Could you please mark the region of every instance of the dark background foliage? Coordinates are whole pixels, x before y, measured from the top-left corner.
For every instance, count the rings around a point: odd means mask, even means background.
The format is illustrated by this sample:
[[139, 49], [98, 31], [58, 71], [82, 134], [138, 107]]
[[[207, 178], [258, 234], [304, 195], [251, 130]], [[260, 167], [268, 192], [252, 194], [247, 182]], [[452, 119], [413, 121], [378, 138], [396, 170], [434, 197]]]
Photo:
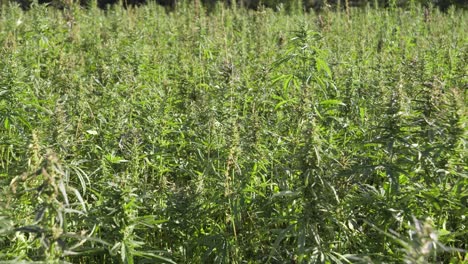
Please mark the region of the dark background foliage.
[[[326, 7], [338, 8], [344, 8], [347, 6], [360, 6], [362, 7], [367, 5], [381, 7], [388, 7], [394, 5], [403, 7], [407, 6], [413, 2], [428, 6], [433, 5], [445, 11], [452, 5], [461, 8], [468, 8], [468, 0], [348, 0], [262, 0], [193, 0], [195, 2], [200, 2], [207, 7], [212, 7], [220, 2], [229, 6], [236, 5], [252, 9], [256, 9], [261, 6], [274, 8], [281, 4], [288, 8], [295, 6], [300, 5], [306, 10], [314, 9], [315, 11], [319, 11]], [[83, 6], [89, 6], [95, 4], [100, 8], [105, 9], [114, 4], [121, 4], [125, 6], [136, 6], [146, 4], [150, 1], [153, 1], [171, 10], [177, 5], [184, 1], [189, 2], [192, 0], [76, 0]], [[38, 0], [38, 4], [49, 4], [59, 8], [64, 8], [70, 0]], [[34, 0], [11, 0], [9, 1], [18, 3], [24, 9], [29, 9]], [[10, 0], [1, 0], [0, 2], [6, 3]]]

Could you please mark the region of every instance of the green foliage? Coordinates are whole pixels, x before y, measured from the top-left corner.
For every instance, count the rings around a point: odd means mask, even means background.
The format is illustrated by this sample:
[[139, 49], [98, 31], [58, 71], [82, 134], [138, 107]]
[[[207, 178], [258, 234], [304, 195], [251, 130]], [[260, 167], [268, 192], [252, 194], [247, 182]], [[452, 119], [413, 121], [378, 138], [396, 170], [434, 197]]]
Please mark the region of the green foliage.
[[410, 9], [351, 9], [345, 12], [305, 13], [297, 6], [289, 16], [284, 9], [251, 11], [214, 6], [209, 15], [202, 7], [182, 4], [171, 14], [155, 4], [125, 9], [117, 6], [105, 11], [92, 7], [85, 10], [71, 3], [62, 11], [35, 4], [27, 13], [14, 6], [5, 7], [0, 17], [0, 182], [0, 260], [9, 263], [429, 263], [462, 263], [467, 260], [467, 134], [467, 20], [465, 11], [451, 9], [446, 13], [412, 4]]

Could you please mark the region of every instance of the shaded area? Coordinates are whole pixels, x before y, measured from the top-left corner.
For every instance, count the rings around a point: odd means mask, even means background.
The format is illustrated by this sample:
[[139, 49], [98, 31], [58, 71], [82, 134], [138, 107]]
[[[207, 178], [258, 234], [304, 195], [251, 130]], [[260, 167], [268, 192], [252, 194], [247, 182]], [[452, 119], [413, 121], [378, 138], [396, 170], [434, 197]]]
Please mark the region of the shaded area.
[[[325, 8], [339, 9], [349, 7], [363, 7], [369, 5], [375, 7], [386, 7], [395, 6], [404, 7], [410, 5], [411, 1], [407, 0], [348, 0], [301, 0], [297, 1], [293, 0], [236, 0], [192, 0], [184, 2], [193, 2], [196, 6], [200, 4], [210, 9], [219, 3], [223, 3], [228, 6], [234, 5], [251, 9], [257, 9], [261, 6], [269, 8], [275, 8], [280, 5], [288, 9], [301, 5], [306, 10], [314, 9], [315, 11], [319, 11]], [[94, 4], [92, 0], [78, 0], [81, 6], [86, 7], [95, 4], [100, 8], [105, 9], [113, 5], [120, 4], [126, 7], [144, 5], [151, 1], [172, 10], [178, 5], [182, 3], [184, 0], [97, 0]], [[458, 8], [468, 8], [468, 1], [464, 0], [418, 0], [414, 2], [428, 6], [432, 5], [439, 8], [443, 11], [447, 11], [450, 6], [454, 6]], [[38, 4], [47, 4], [62, 9], [73, 1], [63, 0], [38, 0]], [[18, 3], [24, 10], [29, 9], [31, 5], [35, 1], [29, 0], [11, 0], [10, 2]], [[8, 3], [8, 0], [1, 1], [4, 4]]]

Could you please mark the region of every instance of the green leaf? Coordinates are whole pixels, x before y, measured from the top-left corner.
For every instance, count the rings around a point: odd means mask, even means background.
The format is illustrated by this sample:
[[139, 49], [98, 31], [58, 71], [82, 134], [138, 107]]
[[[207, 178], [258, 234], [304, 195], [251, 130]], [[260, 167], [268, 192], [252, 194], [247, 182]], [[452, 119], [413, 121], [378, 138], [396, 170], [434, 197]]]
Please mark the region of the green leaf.
[[280, 108], [284, 105], [290, 103], [294, 103], [292, 104], [296, 103], [296, 100], [294, 99], [290, 99], [288, 100], [284, 100], [280, 102], [275, 106], [274, 110], [278, 110]]
[[320, 105], [327, 106], [327, 107], [330, 106], [334, 106], [338, 105], [345, 106], [345, 105], [342, 101], [334, 99], [330, 99], [328, 100], [324, 100], [320, 102]]
[[86, 132], [91, 135], [98, 135], [98, 132], [95, 130], [87, 130]]

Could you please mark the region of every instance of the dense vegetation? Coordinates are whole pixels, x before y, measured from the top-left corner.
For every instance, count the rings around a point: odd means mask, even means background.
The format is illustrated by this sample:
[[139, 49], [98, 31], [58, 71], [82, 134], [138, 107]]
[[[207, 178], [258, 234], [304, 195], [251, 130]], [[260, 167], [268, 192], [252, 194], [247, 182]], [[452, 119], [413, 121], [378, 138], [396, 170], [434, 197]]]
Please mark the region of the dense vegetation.
[[78, 3], [83, 7], [89, 7], [95, 5], [102, 9], [106, 9], [114, 5], [121, 5], [125, 7], [132, 7], [144, 5], [148, 3], [156, 3], [164, 7], [168, 10], [174, 11], [179, 5], [185, 5], [188, 3], [195, 5], [202, 4], [209, 12], [219, 4], [223, 4], [226, 6], [233, 6], [251, 9], [267, 8], [271, 8], [275, 9], [278, 5], [282, 5], [283, 9], [290, 10], [299, 7], [307, 11], [312, 9], [316, 11], [322, 10], [325, 8], [337, 10], [346, 9], [355, 6], [389, 7], [394, 6], [403, 7], [407, 7], [414, 4], [420, 4], [427, 7], [432, 6], [436, 7], [443, 11], [447, 11], [452, 6], [459, 8], [468, 8], [468, 1], [464, 0], [0, 0], [0, 5], [11, 3], [17, 3], [25, 10], [29, 9], [32, 5], [39, 3], [55, 7], [61, 9], [68, 8], [71, 3]]
[[208, 16], [200, 6], [182, 5], [170, 13], [153, 4], [135, 9], [115, 7], [105, 12], [94, 7], [84, 11], [78, 5], [62, 11], [35, 5], [27, 13], [14, 5], [1, 10], [0, 30], [0, 259], [10, 263], [237, 263], [453, 263], [467, 262], [468, 168], [467, 144], [468, 22], [466, 11], [450, 9], [446, 14], [416, 6], [404, 9], [351, 9], [346, 12], [303, 13], [299, 7], [291, 16], [280, 9], [251, 11], [218, 7]]

